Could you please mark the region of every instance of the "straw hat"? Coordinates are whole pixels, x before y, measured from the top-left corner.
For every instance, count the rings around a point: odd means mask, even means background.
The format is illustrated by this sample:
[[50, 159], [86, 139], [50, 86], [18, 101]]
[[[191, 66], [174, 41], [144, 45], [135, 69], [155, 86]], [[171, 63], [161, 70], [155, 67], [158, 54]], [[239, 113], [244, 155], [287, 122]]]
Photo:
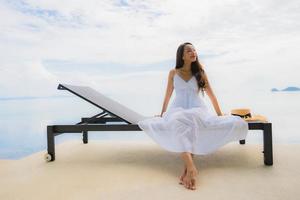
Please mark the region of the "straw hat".
[[239, 109], [232, 109], [231, 111], [231, 115], [239, 116], [243, 118], [246, 121], [257, 121], [268, 122], [267, 118], [265, 116], [259, 115], [252, 115], [250, 109], [246, 108], [241, 108]]

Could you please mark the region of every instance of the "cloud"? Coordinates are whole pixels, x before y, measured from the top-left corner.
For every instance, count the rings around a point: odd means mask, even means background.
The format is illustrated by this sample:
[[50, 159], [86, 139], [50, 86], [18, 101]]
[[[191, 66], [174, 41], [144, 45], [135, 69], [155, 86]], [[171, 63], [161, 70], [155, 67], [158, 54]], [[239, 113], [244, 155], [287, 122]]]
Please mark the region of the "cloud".
[[[38, 89], [38, 85], [43, 85], [42, 80], [36, 77], [44, 77], [45, 84], [42, 88], [53, 88], [52, 84], [65, 80], [90, 84], [98, 82], [103, 76], [116, 75], [122, 73], [129, 74], [138, 72], [140, 76], [154, 70], [158, 73], [167, 73], [168, 69], [174, 67], [175, 53], [179, 44], [186, 41], [192, 42], [198, 51], [201, 61], [205, 64], [217, 91], [223, 91], [234, 87], [240, 89], [249, 85], [253, 88], [283, 87], [287, 84], [299, 84], [297, 76], [295, 72], [299, 72], [297, 58], [300, 42], [299, 35], [300, 15], [298, 11], [300, 4], [297, 0], [291, 0], [283, 2], [270, 0], [262, 1], [229, 0], [201, 1], [194, 0], [187, 2], [177, 0], [117, 1], [105, 0], [101, 1], [91, 0], [87, 1], [55, 0], [48, 1], [28, 0], [18, 0], [14, 1], [0, 1], [0, 18], [0, 50], [1, 60], [0, 65], [1, 79], [13, 84], [16, 88], [8, 90], [9, 85], [1, 80], [2, 88], [0, 95], [19, 95], [25, 91], [18, 86], [25, 82], [31, 87], [36, 88], [37, 93], [42, 94], [43, 89]], [[125, 79], [118, 81], [111, 77], [115, 84], [124, 83]]]
[[35, 96], [50, 96], [55, 95], [56, 91], [55, 92], [55, 87], [57, 83], [57, 77], [50, 73], [37, 61], [35, 62], [30, 61], [26, 62], [17, 63], [19, 62], [2, 64], [0, 69], [1, 74], [0, 85], [0, 93], [1, 97], [14, 97]]

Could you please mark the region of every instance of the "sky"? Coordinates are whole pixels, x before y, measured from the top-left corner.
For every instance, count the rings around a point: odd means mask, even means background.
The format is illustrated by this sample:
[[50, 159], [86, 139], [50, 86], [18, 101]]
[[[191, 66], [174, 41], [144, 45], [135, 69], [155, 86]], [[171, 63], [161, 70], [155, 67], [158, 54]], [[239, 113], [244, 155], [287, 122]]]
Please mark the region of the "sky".
[[214, 91], [219, 95], [229, 92], [246, 91], [254, 92], [258, 90], [268, 92], [274, 87], [282, 89], [288, 86], [300, 86], [299, 76], [300, 68], [298, 59], [300, 50], [300, 1], [294, 0], [254, 0], [250, 1], [242, 0], [192, 0], [188, 1], [172, 0], [144, 0], [136, 1], [114, 0], [0, 0], [0, 98], [48, 97], [63, 94], [56, 90], [58, 83], [65, 83], [90, 86], [106, 94], [114, 95], [119, 94], [141, 95], [145, 96], [155, 94], [162, 97], [165, 91], [168, 71], [175, 67], [176, 51], [178, 46], [184, 42], [191, 42], [196, 48], [199, 59], [207, 72]]

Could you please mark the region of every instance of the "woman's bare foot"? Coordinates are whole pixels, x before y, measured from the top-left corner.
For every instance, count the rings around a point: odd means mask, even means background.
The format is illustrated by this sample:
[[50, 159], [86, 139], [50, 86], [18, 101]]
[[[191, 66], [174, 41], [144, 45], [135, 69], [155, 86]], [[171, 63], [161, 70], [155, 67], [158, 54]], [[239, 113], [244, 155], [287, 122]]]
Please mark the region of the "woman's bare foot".
[[192, 168], [188, 168], [186, 172], [186, 176], [184, 176], [183, 181], [183, 185], [188, 189], [195, 190], [196, 188], [196, 177], [198, 174], [198, 172], [196, 168], [194, 167], [190, 167]]
[[187, 171], [187, 170], [186, 166], [185, 168], [182, 175], [181, 174], [179, 184], [183, 185], [183, 180], [186, 175]]

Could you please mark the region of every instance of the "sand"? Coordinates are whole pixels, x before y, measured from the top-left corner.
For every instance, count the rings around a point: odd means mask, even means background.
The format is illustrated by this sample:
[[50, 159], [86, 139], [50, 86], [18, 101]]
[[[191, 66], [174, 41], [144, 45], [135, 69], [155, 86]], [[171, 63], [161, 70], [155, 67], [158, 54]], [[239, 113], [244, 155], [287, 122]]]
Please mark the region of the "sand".
[[300, 175], [299, 171], [300, 165], [300, 144], [274, 144], [274, 166], [267, 166], [263, 165], [262, 145], [251, 144], [241, 145], [237, 142], [228, 144], [211, 154], [203, 156], [196, 156], [195, 160], [199, 173], [196, 191], [188, 190], [178, 183], [179, 177], [183, 169], [183, 163], [177, 153], [167, 152], [151, 141], [104, 141], [94, 140], [85, 145], [79, 141], [69, 141], [56, 146], [56, 161], [47, 163], [44, 159], [45, 150], [19, 160], [0, 160], [0, 199], [6, 200], [15, 199], [45, 199], [62, 199], [66, 200], [87, 199], [146, 199], [190, 199], [232, 199], [255, 200], [262, 199], [266, 200], [271, 199], [295, 199], [300, 196]]

